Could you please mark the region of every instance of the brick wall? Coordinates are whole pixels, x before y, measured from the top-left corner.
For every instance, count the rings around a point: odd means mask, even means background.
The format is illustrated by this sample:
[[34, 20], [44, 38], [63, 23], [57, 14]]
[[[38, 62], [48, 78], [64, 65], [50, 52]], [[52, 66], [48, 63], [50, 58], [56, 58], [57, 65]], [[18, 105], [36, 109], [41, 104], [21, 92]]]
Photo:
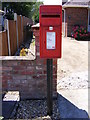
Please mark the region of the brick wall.
[[70, 36], [72, 31], [72, 27], [75, 25], [79, 25], [82, 26], [87, 27], [88, 23], [88, 9], [86, 8], [66, 8], [66, 16], [67, 30], [67, 36]]
[[[5, 91], [19, 91], [20, 93], [20, 97], [23, 99], [38, 99], [45, 98], [47, 94], [47, 78], [46, 63], [46, 59], [40, 59], [39, 50], [39, 29], [34, 29], [35, 39], [36, 43], [36, 59], [34, 60], [3, 60], [2, 63], [2, 67], [1, 65], [0, 70], [2, 70], [2, 90]], [[53, 96], [56, 97], [57, 95], [57, 88], [57, 61], [55, 58], [53, 61]]]

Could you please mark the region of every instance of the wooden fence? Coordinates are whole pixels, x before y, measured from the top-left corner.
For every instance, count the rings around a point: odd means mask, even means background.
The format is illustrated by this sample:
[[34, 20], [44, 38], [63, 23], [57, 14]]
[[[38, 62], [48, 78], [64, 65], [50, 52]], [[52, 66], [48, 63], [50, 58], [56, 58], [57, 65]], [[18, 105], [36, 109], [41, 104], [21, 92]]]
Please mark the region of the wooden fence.
[[2, 31], [4, 32], [0, 32], [0, 55], [3, 56], [8, 56], [8, 42], [7, 35], [7, 31]]
[[[11, 20], [9, 22], [9, 34], [10, 38], [9, 36], [10, 40], [10, 47], [11, 55], [12, 55], [16, 52], [17, 48], [17, 40], [16, 27], [16, 22]], [[12, 26], [13, 26], [13, 27], [12, 28]]]
[[6, 26], [8, 26], [6, 31], [2, 31], [0, 34], [0, 56], [3, 56], [14, 55], [18, 48], [19, 46], [20, 48], [21, 43], [27, 40], [26, 27], [28, 24], [31, 25], [32, 25], [32, 20], [26, 17], [17, 15], [17, 20], [6, 20], [8, 21]]
[[22, 31], [21, 20], [21, 16], [17, 16], [17, 19], [18, 23], [17, 21], [18, 27], [18, 45], [20, 48], [21, 43], [23, 42], [22, 39]]

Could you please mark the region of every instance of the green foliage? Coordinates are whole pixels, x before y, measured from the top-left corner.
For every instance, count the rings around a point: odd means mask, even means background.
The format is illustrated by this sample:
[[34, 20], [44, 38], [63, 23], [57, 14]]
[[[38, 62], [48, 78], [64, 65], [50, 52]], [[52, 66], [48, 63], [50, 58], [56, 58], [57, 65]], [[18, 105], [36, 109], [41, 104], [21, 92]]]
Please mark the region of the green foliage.
[[7, 10], [6, 16], [8, 17], [9, 15], [10, 19], [12, 15], [13, 17], [13, 13], [17, 13], [18, 15], [22, 15], [27, 17], [31, 17], [31, 14], [30, 14], [33, 7], [33, 4], [35, 4], [35, 2], [4, 2], [3, 1], [2, 6], [3, 11], [5, 6]]
[[36, 2], [33, 6], [32, 12], [33, 12], [32, 20], [33, 19], [37, 24], [39, 21], [39, 8], [42, 3], [43, 5], [43, 2]]
[[42, 2], [4, 2], [3, 1], [2, 6], [3, 11], [5, 6], [7, 10], [6, 17], [9, 19], [13, 19], [14, 18], [13, 14], [14, 16], [14, 13], [18, 13], [16, 14], [21, 15], [28, 17], [28, 18], [32, 18], [35, 22], [39, 22], [39, 7], [41, 3], [42, 5]]

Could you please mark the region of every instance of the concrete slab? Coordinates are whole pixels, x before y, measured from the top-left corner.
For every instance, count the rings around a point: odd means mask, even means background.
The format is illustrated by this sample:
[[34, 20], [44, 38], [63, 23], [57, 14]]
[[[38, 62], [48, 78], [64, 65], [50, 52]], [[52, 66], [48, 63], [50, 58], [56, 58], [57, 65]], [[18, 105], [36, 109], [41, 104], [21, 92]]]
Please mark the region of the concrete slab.
[[88, 89], [81, 89], [77, 90], [62, 90], [58, 91], [58, 101], [60, 114], [61, 118], [76, 118], [76, 119], [77, 120], [77, 118], [83, 118], [87, 118], [87, 120], [88, 120], [88, 117], [90, 115], [88, 111]]
[[17, 91], [8, 91], [5, 95], [2, 102], [2, 115], [4, 118], [5, 119], [9, 119], [11, 114], [12, 114], [12, 112], [16, 104], [20, 99], [19, 92]]

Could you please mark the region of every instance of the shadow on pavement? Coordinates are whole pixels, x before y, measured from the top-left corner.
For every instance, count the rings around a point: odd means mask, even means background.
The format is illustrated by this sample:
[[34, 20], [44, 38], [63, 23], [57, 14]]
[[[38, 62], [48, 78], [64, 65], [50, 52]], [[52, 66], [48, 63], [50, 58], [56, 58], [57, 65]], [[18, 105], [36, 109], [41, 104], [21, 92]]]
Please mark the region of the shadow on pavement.
[[58, 93], [58, 105], [60, 106], [58, 106], [60, 114], [60, 116], [61, 120], [89, 120], [89, 116], [87, 112], [84, 110], [80, 109], [69, 101], [61, 95]]

